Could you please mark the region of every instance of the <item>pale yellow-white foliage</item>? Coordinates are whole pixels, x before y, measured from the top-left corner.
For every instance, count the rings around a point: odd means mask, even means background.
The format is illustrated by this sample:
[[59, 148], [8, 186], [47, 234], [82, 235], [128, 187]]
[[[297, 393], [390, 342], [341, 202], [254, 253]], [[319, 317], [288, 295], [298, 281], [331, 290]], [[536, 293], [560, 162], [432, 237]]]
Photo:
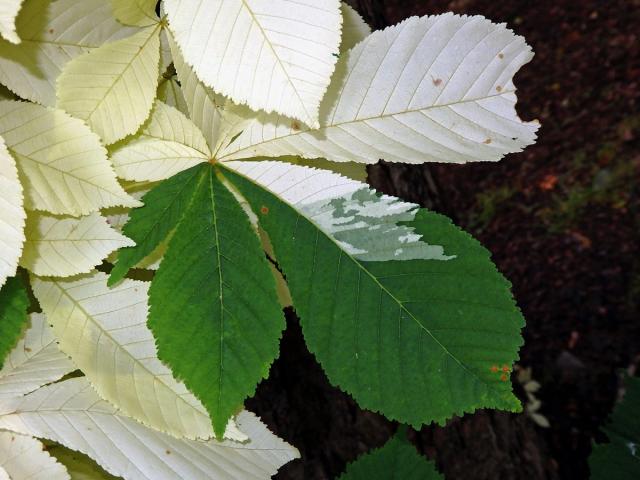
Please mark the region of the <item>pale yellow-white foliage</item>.
[[99, 137], [80, 120], [73, 118], [63, 111], [17, 101], [0, 101], [0, 132], [17, 164], [24, 190], [26, 208], [76, 216], [88, 214], [100, 209], [118, 205], [132, 207], [141, 205], [124, 191], [117, 181], [115, 173], [107, 157], [106, 149], [101, 145]]
[[[61, 350], [70, 356], [87, 377], [100, 395], [119, 407], [121, 411], [148, 426], [181, 438], [213, 438], [211, 421], [201, 403], [180, 383], [174, 379], [169, 369], [158, 359], [153, 335], [146, 325], [149, 283], [126, 279], [113, 288], [107, 287], [107, 276], [99, 271], [89, 275], [69, 280], [32, 278], [33, 290], [59, 341]], [[231, 420], [224, 437], [240, 440], [246, 439]]]
[[158, 181], [166, 179], [181, 171], [208, 160], [211, 156], [211, 152], [203, 135], [198, 127], [182, 113], [160, 101], [156, 101], [155, 105], [150, 117], [139, 133], [130, 140], [126, 140], [115, 145], [111, 152], [111, 159], [118, 176], [126, 180], [139, 181]]
[[446, 14], [427, 17], [413, 17], [396, 26], [372, 34], [341, 57], [321, 110], [321, 128], [312, 130], [297, 122], [274, 115], [258, 114], [238, 128], [242, 133], [231, 145], [218, 154], [220, 159], [237, 159], [259, 156], [299, 155], [305, 158], [325, 158], [333, 161], [375, 163], [380, 159], [406, 163], [495, 161], [534, 142], [539, 123], [520, 121], [515, 110], [516, 97], [512, 77], [534, 55], [523, 38], [515, 35], [503, 25], [496, 25], [480, 16], [469, 17]]
[[16, 401], [12, 406], [12, 411], [0, 416], [0, 428], [51, 440], [88, 455], [111, 474], [121, 476], [127, 480], [174, 480], [178, 479], [227, 480], [261, 480], [269, 478], [284, 464], [299, 456], [297, 450], [276, 437], [250, 412], [242, 412], [238, 418], [239, 426], [249, 433], [251, 440], [244, 443], [210, 440], [205, 442], [175, 438], [149, 428], [124, 415], [113, 406], [99, 397], [85, 378], [75, 378], [44, 387]]
[[58, 79], [58, 106], [77, 118], [85, 120], [93, 130], [99, 134], [105, 144], [109, 145], [137, 131], [147, 118], [152, 108], [158, 84], [160, 56], [159, 23], [145, 28], [130, 37], [111, 43], [106, 44], [69, 62]]
[[9, 41], [15, 44], [20, 44], [20, 39], [16, 31], [16, 18], [21, 9], [24, 0], [2, 0], [0, 3], [0, 35]]
[[122, 247], [135, 246], [134, 242], [111, 228], [104, 217], [97, 213], [78, 218], [55, 216], [33, 212], [28, 217], [25, 231], [27, 239], [21, 260], [19, 264], [37, 275], [46, 276], [66, 277], [89, 272], [98, 265], [112, 252]]
[[23, 194], [15, 162], [8, 150], [2, 137], [0, 137], [0, 287], [4, 284], [7, 278], [15, 274], [25, 238], [24, 234], [25, 214], [23, 207]]
[[30, 436], [7, 431], [0, 431], [0, 467], [14, 480], [67, 480], [71, 478], [65, 467], [56, 461], [45, 449], [44, 444]]
[[318, 108], [329, 83], [339, 49], [342, 19], [339, 0], [280, 0], [276, 2], [261, 0], [164, 0], [170, 27], [186, 61], [206, 85], [237, 103], [246, 104], [253, 109], [279, 113], [293, 117], [310, 126], [318, 126]]
[[109, 2], [102, 0], [30, 0], [24, 4], [17, 21], [18, 31], [22, 41], [19, 46], [0, 39], [0, 81], [21, 97], [48, 106], [55, 106], [56, 100], [55, 88], [57, 79], [62, 69], [70, 60], [99, 46], [134, 34], [137, 29], [120, 24], [112, 15]]
[[114, 15], [118, 21], [126, 25], [138, 26], [143, 27], [153, 25], [159, 21], [155, 11], [157, 0], [111, 0]]

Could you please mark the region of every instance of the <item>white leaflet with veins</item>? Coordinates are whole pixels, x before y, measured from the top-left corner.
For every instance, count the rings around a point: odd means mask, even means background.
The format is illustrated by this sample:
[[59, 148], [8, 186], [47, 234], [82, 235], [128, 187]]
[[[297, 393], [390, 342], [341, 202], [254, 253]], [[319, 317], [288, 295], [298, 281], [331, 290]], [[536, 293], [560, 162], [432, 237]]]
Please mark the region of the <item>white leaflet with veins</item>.
[[294, 117], [311, 126], [318, 126], [318, 108], [325, 93], [335, 66], [341, 35], [340, 0], [164, 0], [170, 27], [187, 63], [193, 67], [197, 75], [205, 84], [238, 103], [247, 104], [254, 110], [260, 109]]
[[119, 177], [127, 180], [140, 181], [160, 181], [168, 178], [199, 163], [209, 161], [211, 153], [203, 135], [196, 125], [183, 114], [176, 109], [157, 100], [150, 117], [137, 135], [115, 145], [111, 150], [111, 160]]
[[70, 60], [103, 44], [132, 35], [137, 29], [122, 25], [113, 17], [109, 3], [104, 0], [33, 0], [25, 3], [17, 20], [18, 29], [22, 41], [18, 46], [0, 39], [0, 81], [21, 97], [48, 106], [54, 106], [56, 102], [56, 81], [62, 69]]
[[[71, 478], [64, 466], [57, 462], [55, 458], [51, 457], [41, 442], [29, 436], [7, 431], [0, 431], [0, 468], [7, 472], [8, 477], [17, 480], [67, 480]], [[0, 480], [3, 476], [0, 472]]]
[[298, 457], [297, 450], [276, 437], [251, 413], [244, 411], [238, 417], [239, 426], [251, 436], [247, 443], [209, 441], [205, 442], [175, 438], [144, 426], [123, 414], [110, 404], [99, 397], [85, 378], [74, 378], [42, 388], [16, 402], [14, 412], [0, 416], [0, 429], [6, 429], [53, 440], [70, 448], [87, 454], [111, 474], [123, 477], [127, 480], [173, 480], [177, 479], [248, 480], [261, 480], [269, 478], [284, 464]]
[[9, 152], [3, 138], [0, 136], [0, 288], [4, 284], [7, 278], [15, 274], [25, 238], [24, 232], [25, 218], [25, 212], [23, 206], [23, 193], [14, 159]]
[[415, 233], [413, 228], [399, 223], [413, 221], [419, 205], [403, 202], [394, 197], [378, 194], [367, 185], [332, 172], [280, 162], [267, 160], [251, 162], [225, 162], [226, 166], [243, 175], [279, 197], [340, 243], [346, 252], [362, 261], [377, 261], [423, 259], [446, 261], [456, 257], [445, 255], [443, 247], [438, 245], [429, 245], [421, 240], [421, 236]]
[[261, 156], [299, 155], [308, 158], [325, 158], [332, 161], [374, 163], [380, 159], [402, 163], [496, 161], [508, 153], [517, 152], [534, 142], [539, 123], [520, 121], [515, 109], [517, 99], [512, 79], [521, 66], [531, 60], [533, 53], [524, 40], [503, 25], [497, 25], [480, 16], [469, 17], [447, 14], [420, 18], [413, 17], [395, 26], [375, 32], [342, 56], [321, 107], [320, 129], [311, 130], [297, 122], [275, 115], [261, 114], [248, 120], [238, 131], [244, 132], [219, 155], [219, 159], [240, 159]]
[[[113, 288], [107, 287], [107, 275], [99, 271], [71, 280], [44, 279], [32, 277], [33, 290], [60, 343], [60, 349], [72, 358], [102, 397], [118, 406], [121, 411], [146, 425], [177, 437], [206, 439], [214, 436], [211, 421], [204, 407], [187, 389], [184, 384], [175, 380], [170, 370], [158, 359], [154, 338], [146, 323], [148, 308], [148, 283], [126, 279]], [[231, 419], [224, 437], [242, 441], [246, 439]]]
[[78, 218], [68, 217], [58, 217], [34, 212], [29, 215], [26, 228], [27, 238], [20, 264], [37, 275], [48, 276], [66, 277], [89, 272], [98, 265], [112, 252], [120, 248], [135, 245], [133, 241], [122, 235], [110, 227], [106, 219], [97, 213]]
[[118, 183], [115, 173], [107, 157], [107, 151], [102, 145], [98, 136], [81, 121], [70, 116], [62, 110], [48, 108], [20, 101], [0, 101], [0, 132], [16, 161], [25, 193], [25, 205], [27, 209], [48, 211], [55, 214], [85, 215], [103, 208], [114, 206], [136, 207], [142, 205], [127, 194]]
[[52, 330], [48, 325], [44, 314], [30, 314], [30, 320], [31, 324], [22, 338], [6, 358], [3, 367], [0, 371], [0, 402], [27, 394], [48, 383], [54, 382], [77, 368], [57, 347], [56, 340]]

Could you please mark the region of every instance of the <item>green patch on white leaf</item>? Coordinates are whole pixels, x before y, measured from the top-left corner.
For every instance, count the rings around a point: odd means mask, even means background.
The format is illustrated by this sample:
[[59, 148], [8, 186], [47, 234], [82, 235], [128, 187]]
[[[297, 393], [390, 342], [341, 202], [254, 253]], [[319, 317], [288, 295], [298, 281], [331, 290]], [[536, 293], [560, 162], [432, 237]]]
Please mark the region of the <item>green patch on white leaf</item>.
[[160, 181], [168, 178], [199, 163], [208, 161], [211, 157], [211, 153], [204, 137], [196, 125], [177, 110], [157, 100], [150, 117], [139, 133], [134, 137], [118, 143], [111, 148], [111, 160], [119, 177], [127, 180], [140, 181]]
[[521, 66], [531, 60], [533, 53], [525, 41], [503, 25], [496, 25], [480, 16], [469, 17], [446, 14], [419, 18], [413, 17], [397, 25], [372, 34], [341, 57], [321, 108], [320, 128], [314, 129], [275, 115], [245, 116], [247, 122], [237, 130], [243, 133], [217, 156], [222, 159], [239, 159], [260, 156], [300, 155], [306, 158], [325, 158], [329, 160], [374, 163], [381, 159], [402, 163], [496, 161], [508, 153], [517, 152], [534, 142], [539, 123], [520, 121], [515, 109], [517, 99], [512, 79]]
[[[354, 396], [362, 408], [379, 411], [389, 418], [416, 426], [434, 421], [442, 423], [452, 416], [482, 408], [496, 408], [514, 411], [521, 410], [519, 401], [513, 396], [508, 376], [522, 342], [521, 331], [524, 321], [509, 291], [509, 284], [496, 270], [486, 250], [443, 216], [383, 197], [375, 197], [364, 185], [331, 173], [277, 162], [228, 162], [221, 164], [224, 177], [240, 191], [258, 217], [259, 224], [268, 236], [276, 261], [286, 278], [307, 344], [322, 365], [330, 381]], [[395, 254], [403, 255], [405, 247], [409, 255], [417, 254], [413, 259], [398, 261], [392, 259]], [[362, 236], [350, 235], [354, 226], [362, 228]]]
[[371, 27], [370, 27], [355, 9], [343, 1], [341, 4], [341, 10], [343, 19], [342, 32], [342, 41], [340, 47], [341, 55], [347, 52], [357, 44], [362, 41], [372, 33]]
[[61, 110], [46, 108], [35, 104], [13, 101], [0, 101], [0, 132], [17, 163], [25, 194], [26, 208], [46, 211], [56, 214], [85, 215], [103, 208], [119, 205], [131, 207], [140, 205], [124, 191], [117, 181], [115, 173], [107, 157], [106, 149], [101, 145], [99, 137], [81, 121], [70, 116]]
[[251, 413], [243, 412], [239, 417], [240, 427], [249, 434], [251, 440], [245, 443], [229, 441], [220, 442], [212, 440], [206, 442], [175, 438], [148, 428], [126, 416], [115, 407], [100, 398], [85, 378], [74, 378], [44, 387], [16, 401], [11, 412], [0, 416], [0, 428], [51, 440], [88, 455], [112, 475], [121, 476], [126, 480], [172, 480], [179, 479], [244, 480], [262, 480], [275, 474], [280, 466], [300, 456], [295, 449], [276, 437]]
[[57, 87], [58, 106], [78, 118], [85, 120], [100, 136], [107, 146], [137, 131], [147, 118], [152, 108], [158, 84], [160, 56], [159, 24], [145, 28], [127, 38], [111, 43], [106, 44], [86, 54], [79, 56], [67, 64], [59, 78]]
[[89, 272], [98, 265], [112, 252], [120, 248], [134, 245], [133, 242], [110, 227], [105, 218], [96, 213], [78, 218], [59, 217], [33, 212], [28, 218], [26, 227], [27, 239], [20, 264], [37, 275], [46, 276], [66, 277]]
[[7, 148], [4, 139], [0, 136], [0, 288], [4, 284], [7, 278], [15, 274], [25, 238], [24, 232], [25, 218], [25, 212], [23, 208], [23, 196], [22, 187], [19, 181], [17, 168], [14, 160]]
[[165, 0], [165, 7], [169, 20], [169, 26], [186, 61], [205, 84], [238, 103], [247, 104], [251, 109], [278, 113], [295, 118], [311, 126], [318, 126], [318, 109], [333, 73], [340, 44], [342, 19], [339, 0], [293, 1], [265, 2], [258, 0], [213, 0], [205, 3], [201, 0]]
[[29, 0], [23, 7], [17, 22], [17, 28], [22, 41], [18, 46], [0, 39], [0, 81], [21, 97], [48, 106], [55, 106], [56, 100], [55, 88], [57, 79], [65, 65], [74, 58], [102, 45], [134, 34], [136, 29], [121, 25], [112, 15], [110, 5], [103, 0]]
[[[153, 336], [146, 326], [148, 289], [149, 283], [126, 280], [110, 290], [107, 286], [107, 276], [99, 271], [90, 275], [67, 281], [33, 278], [32, 287], [60, 342], [60, 349], [70, 356], [87, 377], [100, 395], [119, 407], [121, 411], [144, 424], [177, 437], [206, 439], [213, 436], [211, 422], [203, 406], [183, 385], [174, 379], [169, 369], [158, 360]], [[246, 439], [231, 420], [225, 433], [226, 437], [238, 440]]]

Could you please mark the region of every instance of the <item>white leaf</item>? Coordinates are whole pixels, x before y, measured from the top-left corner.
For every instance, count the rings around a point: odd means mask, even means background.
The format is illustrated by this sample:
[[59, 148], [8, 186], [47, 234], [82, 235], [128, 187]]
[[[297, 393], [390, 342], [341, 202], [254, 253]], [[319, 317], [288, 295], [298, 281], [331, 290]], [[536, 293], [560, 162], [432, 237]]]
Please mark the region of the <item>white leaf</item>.
[[29, 436], [6, 431], [0, 431], [0, 468], [4, 469], [11, 479], [18, 480], [67, 480], [71, 478], [65, 467], [52, 458], [41, 442]]
[[190, 66], [186, 63], [173, 39], [169, 37], [169, 43], [172, 53], [173, 60], [182, 93], [189, 112], [190, 119], [199, 127], [206, 139], [211, 149], [215, 152], [219, 149], [220, 137], [220, 132], [230, 130], [231, 126], [223, 125], [224, 118], [223, 114], [225, 105], [228, 101], [225, 97], [216, 93], [210, 88], [203, 84]]
[[[213, 435], [211, 421], [201, 403], [180, 383], [175, 380], [170, 370], [158, 360], [154, 337], [146, 325], [149, 283], [126, 279], [113, 288], [107, 287], [107, 274], [95, 272], [90, 275], [71, 280], [31, 278], [33, 290], [59, 341], [61, 350], [70, 356], [91, 382], [100, 396], [118, 406], [121, 411], [148, 426], [178, 437], [210, 439]], [[225, 433], [226, 438], [243, 438], [231, 421]]]
[[0, 480], [11, 480], [8, 474], [4, 468], [0, 466]]
[[158, 84], [160, 57], [159, 24], [145, 28], [132, 36], [100, 47], [69, 62], [58, 79], [58, 106], [73, 115], [86, 121], [92, 129], [98, 133], [107, 145], [115, 142], [137, 131], [147, 118], [152, 108]]
[[62, 69], [70, 60], [107, 42], [111, 42], [133, 34], [137, 29], [123, 26], [113, 18], [110, 5], [103, 0], [29, 0], [23, 7], [17, 21], [18, 32], [22, 40], [19, 46], [0, 40], [0, 81], [21, 97], [48, 106], [56, 106], [55, 83]]
[[321, 128], [314, 131], [287, 119], [262, 114], [244, 126], [242, 134], [218, 157], [239, 159], [260, 156], [300, 155], [306, 158], [324, 158], [334, 161], [354, 161], [374, 163], [381, 159], [394, 162], [421, 163], [427, 161], [461, 163], [475, 161], [496, 161], [507, 153], [520, 151], [535, 141], [538, 122], [521, 122], [515, 110], [516, 97], [512, 77], [534, 55], [523, 38], [515, 35], [503, 25], [496, 25], [480, 16], [469, 17], [446, 14], [421, 18], [413, 17], [396, 26], [372, 34], [342, 57], [321, 109]]
[[0, 427], [14, 431], [52, 440], [88, 455], [111, 474], [121, 476], [128, 480], [162, 480], [189, 479], [242, 480], [267, 479], [277, 472], [277, 468], [299, 456], [296, 450], [276, 437], [251, 413], [244, 412], [239, 415], [240, 427], [249, 433], [251, 440], [246, 443], [208, 441], [180, 440], [148, 428], [121, 414], [118, 410], [99, 398], [85, 378], [75, 378], [43, 388], [29, 395], [16, 405], [15, 413], [0, 416]]
[[90, 272], [95, 266], [100, 264], [111, 252], [123, 247], [134, 246], [134, 242], [111, 228], [104, 217], [97, 213], [78, 218], [59, 217], [43, 214], [33, 213], [28, 217], [26, 229], [27, 235], [24, 251], [20, 264], [37, 275], [64, 277]]
[[14, 44], [19, 44], [21, 40], [17, 34], [16, 29], [16, 18], [21, 9], [24, 0], [2, 0], [0, 3], [0, 35]]
[[4, 284], [7, 278], [15, 274], [25, 238], [24, 232], [25, 220], [25, 213], [23, 207], [23, 196], [22, 187], [18, 178], [18, 173], [15, 162], [7, 149], [4, 139], [0, 136], [0, 288]]
[[56, 214], [84, 215], [111, 206], [123, 206], [134, 207], [142, 205], [128, 196], [118, 183], [105, 149], [96, 135], [81, 121], [71, 117], [63, 111], [46, 108], [38, 105], [13, 101], [0, 101], [0, 132], [17, 163], [26, 197], [27, 209], [44, 210]]
[[196, 125], [177, 110], [157, 100], [154, 109], [148, 121], [138, 134], [130, 140], [118, 143], [111, 152], [111, 159], [119, 177], [129, 180], [140, 181], [160, 181], [168, 178], [199, 163], [208, 161], [211, 157], [211, 153], [204, 137]]
[[61, 352], [57, 346], [53, 332], [46, 322], [45, 316], [41, 314], [30, 314], [30, 326], [26, 331], [24, 336], [18, 343], [7, 357], [0, 373], [0, 402], [27, 394], [48, 383], [54, 382], [76, 369], [72, 362]]
[[318, 126], [318, 108], [333, 72], [340, 43], [341, 25], [340, 4], [339, 0], [200, 0], [164, 0], [170, 27], [187, 63], [192, 66], [200, 79], [207, 85], [238, 103], [245, 103], [255, 110], [273, 111], [298, 119], [311, 126]]
[[343, 54], [370, 35], [372, 31], [371, 28], [354, 8], [344, 2], [341, 3], [341, 9], [343, 18], [342, 37], [342, 42], [340, 48], [341, 54]]
[[226, 162], [226, 166], [276, 195], [302, 215], [309, 219], [321, 230], [337, 240], [346, 252], [359, 260], [374, 261], [423, 259], [447, 261], [455, 257], [445, 255], [441, 245], [430, 245], [421, 240], [421, 235], [415, 233], [413, 228], [402, 224], [414, 220], [419, 205], [400, 201], [394, 197], [379, 195], [365, 184], [328, 171], [274, 161]]
[[144, 27], [156, 24], [159, 20], [155, 12], [157, 0], [111, 0], [114, 15], [118, 21], [126, 25], [131, 25]]

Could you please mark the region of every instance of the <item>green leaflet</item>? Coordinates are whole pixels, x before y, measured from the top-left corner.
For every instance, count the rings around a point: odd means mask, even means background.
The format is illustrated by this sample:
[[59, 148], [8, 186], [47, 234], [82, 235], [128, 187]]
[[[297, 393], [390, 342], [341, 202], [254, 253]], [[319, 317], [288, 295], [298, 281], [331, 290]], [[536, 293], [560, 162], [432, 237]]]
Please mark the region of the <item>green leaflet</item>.
[[[509, 284], [495, 268], [487, 251], [472, 237], [455, 226], [446, 217], [424, 210], [420, 211], [411, 225], [433, 252], [432, 259], [364, 261], [357, 256], [375, 255], [375, 249], [357, 253], [365, 243], [349, 250], [343, 230], [347, 216], [334, 218], [335, 233], [327, 233], [326, 209], [308, 212], [305, 206], [295, 208], [280, 197], [246, 177], [225, 168], [224, 175], [243, 194], [259, 217], [259, 223], [269, 236], [276, 258], [286, 277], [308, 346], [322, 364], [331, 382], [352, 394], [362, 407], [381, 412], [387, 417], [416, 426], [433, 421], [442, 423], [453, 415], [488, 407], [519, 411], [521, 406], [510, 390], [509, 372], [522, 342], [520, 332], [524, 321], [509, 292]], [[259, 182], [267, 182], [268, 178], [285, 178], [282, 173], [270, 174], [268, 163], [255, 161], [255, 170], [263, 169]], [[364, 229], [360, 236], [376, 248], [376, 234], [385, 240], [384, 232], [374, 225], [369, 233]], [[297, 187], [307, 197], [307, 190], [291, 180], [287, 195]], [[320, 172], [307, 177], [318, 185], [323, 181]], [[333, 215], [339, 215], [340, 202], [333, 201], [327, 205], [336, 207]], [[362, 210], [371, 209], [372, 202], [366, 202]], [[352, 201], [345, 208], [356, 211]], [[436, 247], [444, 247], [444, 256]]]
[[210, 414], [216, 435], [222, 435], [230, 417], [237, 413], [245, 398], [254, 393], [257, 383], [268, 375], [270, 365], [277, 355], [284, 319], [277, 299], [275, 284], [255, 230], [238, 202], [217, 176], [216, 168], [206, 162], [178, 174], [150, 191], [144, 198], [146, 206], [133, 212], [125, 230], [140, 246], [124, 251], [112, 279], [118, 279], [126, 265], [132, 265], [145, 256], [177, 225], [164, 258], [150, 288], [150, 309], [148, 323], [157, 341], [158, 355], [202, 402]]
[[591, 479], [596, 480], [627, 480], [640, 478], [640, 378], [627, 378], [626, 383], [626, 391], [624, 399], [615, 409], [611, 417], [611, 423], [605, 429], [611, 443], [595, 445], [589, 460], [591, 471]]
[[360, 457], [354, 462], [347, 466], [346, 472], [340, 476], [338, 480], [364, 480], [383, 479], [422, 480], [438, 480], [443, 478], [436, 470], [432, 463], [420, 455], [410, 443], [398, 434], [381, 448]]
[[143, 196], [144, 207], [131, 210], [130, 219], [123, 228], [123, 234], [131, 239], [136, 243], [136, 247], [129, 247], [119, 250], [118, 259], [111, 273], [108, 283], [110, 287], [123, 278], [129, 270], [154, 251], [157, 246], [164, 240], [177, 225], [190, 201], [199, 179], [198, 174], [202, 171], [203, 165], [198, 165], [175, 175], [159, 184]]
[[10, 277], [6, 282], [0, 291], [0, 370], [2, 367], [6, 356], [12, 350], [19, 338], [28, 319], [27, 311], [29, 304], [29, 300], [27, 292], [21, 279], [17, 277]]

